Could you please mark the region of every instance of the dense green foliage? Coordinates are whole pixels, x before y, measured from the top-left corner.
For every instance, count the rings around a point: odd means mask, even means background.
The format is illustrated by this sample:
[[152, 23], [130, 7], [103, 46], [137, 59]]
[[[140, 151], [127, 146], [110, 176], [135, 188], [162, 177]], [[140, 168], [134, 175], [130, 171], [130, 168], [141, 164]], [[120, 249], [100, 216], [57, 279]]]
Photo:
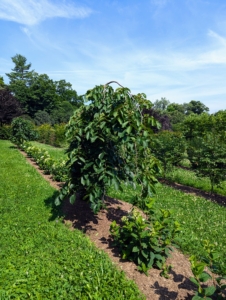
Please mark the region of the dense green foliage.
[[22, 112], [21, 107], [19, 102], [11, 93], [7, 88], [0, 88], [0, 126], [2, 126], [4, 124], [10, 124], [13, 118], [18, 117]]
[[211, 193], [215, 185], [219, 186], [221, 182], [225, 180], [226, 176], [226, 142], [225, 135], [221, 135], [213, 132], [212, 134], [211, 132], [202, 137], [196, 137], [190, 140], [189, 145], [187, 150], [188, 156], [189, 161], [190, 159], [191, 166], [198, 176], [209, 177], [211, 184]]
[[77, 230], [71, 231], [58, 219], [50, 221], [50, 207], [44, 206], [52, 201], [56, 192], [26, 161], [24, 157], [15, 149], [9, 141], [0, 141], [0, 212], [1, 216], [0, 221], [1, 232], [0, 239], [1, 250], [0, 255], [0, 298], [5, 300], [14, 299], [85, 299], [125, 299], [136, 300], [142, 298], [137, 288], [133, 282], [126, 279], [124, 273], [116, 269], [104, 253], [94, 247], [90, 240]]
[[78, 96], [76, 91], [72, 89], [72, 85], [64, 80], [54, 81], [46, 74], [39, 74], [33, 70], [30, 70], [31, 64], [27, 64], [27, 59], [23, 56], [17, 53], [12, 59], [14, 66], [11, 72], [6, 74], [9, 78], [9, 83], [8, 88], [16, 97], [19, 101], [23, 109], [23, 113], [35, 119], [37, 126], [46, 122], [56, 124], [54, 123], [68, 122], [69, 118], [73, 114], [73, 110], [80, 106], [83, 101], [82, 97]]
[[159, 159], [162, 163], [164, 171], [164, 178], [166, 175], [166, 173], [170, 167], [180, 164], [179, 163], [184, 157], [185, 159], [186, 142], [182, 134], [178, 132], [163, 131], [159, 133], [152, 136], [151, 145], [151, 151], [155, 157]]
[[42, 143], [47, 144], [58, 147], [62, 147], [66, 146], [66, 138], [65, 134], [66, 132], [65, 128], [65, 124], [56, 124], [53, 126], [52, 126], [49, 124], [43, 124], [41, 125], [36, 127], [36, 129], [38, 133], [38, 141]]
[[152, 206], [153, 201], [150, 201], [147, 206], [148, 208], [148, 218], [144, 218], [138, 210], [133, 209], [127, 216], [122, 218], [122, 225], [117, 225], [115, 220], [112, 222], [110, 230], [116, 245], [118, 245], [122, 254], [122, 259], [128, 259], [135, 262], [138, 266], [138, 270], [144, 272], [147, 276], [147, 271], [154, 266], [165, 271], [165, 275], [167, 272], [166, 258], [169, 256], [172, 244], [176, 234], [180, 231], [180, 227], [179, 223], [174, 221], [169, 210], [163, 210], [158, 211], [153, 209]]
[[18, 117], [20, 118], [15, 118], [12, 122], [12, 141], [18, 145], [22, 144], [25, 141], [29, 141], [37, 139], [37, 132], [36, 132], [34, 124], [31, 121], [23, 119], [24, 118]]
[[192, 100], [188, 103], [179, 104], [175, 103], [170, 103], [170, 101], [165, 98], [161, 98], [160, 100], [156, 100], [153, 104], [153, 109], [163, 115], [165, 115], [169, 117], [173, 130], [179, 130], [181, 129], [181, 125], [188, 115], [200, 115], [205, 112], [209, 112], [209, 108], [207, 107], [202, 103], [200, 101]]
[[226, 154], [226, 149], [225, 145], [226, 137], [225, 133], [226, 131], [226, 115], [225, 111], [221, 111], [214, 115], [209, 115], [206, 113], [199, 115], [192, 115], [186, 118], [183, 123], [182, 128], [184, 134], [188, 142], [187, 152], [191, 165], [192, 170], [194, 170], [198, 176], [203, 176], [209, 178], [211, 183], [211, 192], [213, 192], [214, 186], [219, 184], [225, 180]]
[[8, 140], [11, 139], [12, 134], [11, 131], [12, 129], [10, 125], [2, 125], [4, 126], [0, 126], [0, 139], [4, 140]]
[[68, 165], [70, 172], [70, 177], [65, 187], [62, 189], [61, 194], [56, 200], [57, 205], [66, 195], [71, 194], [70, 201], [73, 202], [76, 197], [76, 193], [80, 193], [84, 199], [88, 199], [94, 212], [96, 212], [102, 207], [105, 195], [109, 187], [113, 185], [117, 189], [121, 189], [121, 181], [125, 180], [133, 184], [136, 189], [136, 184], [141, 184], [142, 190], [139, 197], [144, 198], [153, 193], [154, 189], [154, 185], [157, 181], [154, 174], [159, 171], [157, 161], [149, 154], [150, 136], [150, 124], [155, 123], [154, 119], [142, 114], [142, 109], [150, 105], [143, 94], [131, 95], [129, 89], [125, 88], [119, 88], [115, 90], [108, 85], [103, 86], [98, 86], [87, 92], [86, 97], [90, 104], [82, 106], [76, 110], [67, 127], [67, 137], [69, 144], [68, 154], [69, 158]]

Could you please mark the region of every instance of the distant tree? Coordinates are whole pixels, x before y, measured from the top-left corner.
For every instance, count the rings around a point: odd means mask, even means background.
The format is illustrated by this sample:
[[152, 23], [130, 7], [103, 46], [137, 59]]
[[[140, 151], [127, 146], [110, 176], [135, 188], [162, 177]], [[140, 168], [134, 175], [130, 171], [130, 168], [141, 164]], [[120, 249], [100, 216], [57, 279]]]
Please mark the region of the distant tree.
[[64, 81], [66, 80], [61, 80], [59, 81], [55, 81], [56, 88], [56, 92], [57, 94], [60, 98], [60, 103], [67, 101], [75, 107], [79, 107], [83, 102], [83, 100], [78, 95], [76, 91], [72, 89], [72, 87], [71, 83]]
[[212, 194], [215, 186], [219, 186], [225, 180], [226, 172], [226, 143], [224, 131], [219, 134], [217, 132], [208, 132], [203, 136], [198, 135], [194, 137], [189, 141], [187, 151], [189, 161], [190, 160], [192, 168], [198, 176], [205, 177], [209, 178], [211, 186], [211, 192]]
[[171, 126], [170, 119], [166, 114], [164, 115], [157, 111], [152, 108], [148, 109], [144, 108], [142, 112], [144, 114], [150, 115], [149, 116], [153, 117], [159, 122], [160, 126], [160, 127], [155, 126], [151, 126], [151, 129], [156, 133], [163, 130], [171, 130]]
[[30, 116], [34, 116], [35, 113], [40, 110], [43, 111], [45, 110], [46, 112], [50, 113], [53, 109], [59, 105], [60, 101], [58, 96], [56, 93], [56, 88], [53, 80], [51, 80], [47, 74], [41, 74], [35, 73], [32, 79], [29, 89], [29, 97], [26, 104], [26, 111]]
[[28, 113], [27, 104], [28, 100], [29, 102], [30, 94], [29, 85], [34, 74], [34, 71], [30, 71], [31, 64], [26, 63], [27, 59], [23, 56], [19, 54], [16, 54], [16, 55], [12, 57], [12, 60], [15, 65], [11, 72], [5, 74], [8, 76], [9, 80], [9, 88], [20, 102], [22, 106], [25, 113]]
[[4, 88], [5, 86], [4, 80], [2, 76], [0, 76], [0, 90]]
[[170, 103], [171, 102], [164, 97], [163, 97], [159, 100], [157, 99], [153, 104], [153, 109], [157, 111], [163, 112], [167, 110], [167, 108]]
[[208, 112], [209, 110], [209, 108], [199, 101], [192, 100], [187, 104], [185, 113], [188, 115], [192, 113], [200, 115], [201, 114], [204, 112]]
[[51, 118], [49, 114], [45, 111], [42, 111], [41, 110], [37, 111], [34, 115], [34, 121], [37, 126], [39, 126], [43, 124], [51, 124]]
[[22, 114], [22, 110], [19, 102], [12, 94], [8, 89], [0, 89], [0, 126], [2, 126], [4, 124], [9, 124], [12, 120], [14, 118]]
[[[26, 114], [33, 118], [35, 114], [39, 111], [44, 111], [50, 114], [54, 111], [60, 110], [62, 115], [62, 113], [62, 103], [68, 102], [67, 103], [74, 106], [72, 110], [79, 107], [83, 103], [83, 99], [77, 95], [76, 91], [72, 89], [72, 85], [64, 80], [54, 81], [46, 74], [39, 74], [33, 70], [30, 70], [31, 66], [31, 63], [27, 63], [27, 59], [23, 56], [19, 54], [17, 54], [11, 58], [15, 66], [14, 67], [11, 72], [6, 74], [9, 78], [9, 88], [13, 94], [20, 102], [24, 112]], [[67, 121], [69, 118], [67, 112]], [[1, 79], [0, 81], [0, 89], [1, 87]], [[63, 104], [64, 108], [66, 104]]]
[[164, 172], [164, 178], [166, 174], [166, 172], [169, 168], [178, 164], [181, 160], [185, 158], [186, 144], [186, 143], [185, 139], [181, 133], [169, 131], [163, 131], [159, 133], [152, 136], [151, 145], [150, 149], [153, 155], [162, 162], [162, 164]]
[[30, 71], [31, 63], [27, 64], [26, 65], [27, 60], [25, 57], [19, 54], [16, 54], [16, 55], [12, 57], [12, 60], [15, 65], [15, 67], [13, 68], [11, 73], [6, 73], [6, 74], [9, 78], [10, 82], [10, 86], [11, 86], [19, 80], [19, 81], [23, 81], [26, 83], [29, 81], [32, 76], [33, 72], [34, 71]]
[[55, 108], [51, 113], [51, 119], [53, 124], [63, 123], [67, 123], [72, 115], [73, 115], [75, 108], [70, 102], [64, 101], [58, 106], [60, 107]]

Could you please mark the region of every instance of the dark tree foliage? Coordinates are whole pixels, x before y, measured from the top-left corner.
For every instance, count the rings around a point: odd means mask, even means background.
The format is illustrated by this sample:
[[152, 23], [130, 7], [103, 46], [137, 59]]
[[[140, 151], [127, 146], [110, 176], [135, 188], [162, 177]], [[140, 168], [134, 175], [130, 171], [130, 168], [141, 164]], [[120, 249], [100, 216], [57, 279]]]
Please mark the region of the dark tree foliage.
[[154, 117], [154, 119], [158, 121], [161, 125], [161, 128], [159, 128], [156, 126], [151, 126], [151, 129], [156, 133], [162, 130], [171, 130], [171, 126], [170, 119], [168, 115], [163, 115], [154, 109], [153, 108], [147, 109], [146, 108], [142, 110], [143, 115], [149, 115], [150, 117]]
[[34, 116], [34, 121], [37, 126], [39, 126], [43, 124], [51, 124], [51, 119], [49, 114], [45, 111], [42, 111], [40, 110], [36, 112]]
[[12, 120], [14, 118], [21, 115], [22, 114], [22, 110], [19, 102], [11, 93], [8, 89], [0, 89], [0, 126], [2, 126], [4, 124], [9, 124]]

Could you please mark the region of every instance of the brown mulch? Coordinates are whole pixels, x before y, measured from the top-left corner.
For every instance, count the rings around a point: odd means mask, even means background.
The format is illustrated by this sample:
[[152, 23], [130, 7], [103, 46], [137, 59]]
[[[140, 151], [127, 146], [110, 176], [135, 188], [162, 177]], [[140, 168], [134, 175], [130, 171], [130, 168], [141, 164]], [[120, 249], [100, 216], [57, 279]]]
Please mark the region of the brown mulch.
[[[102, 210], [96, 215], [93, 214], [87, 202], [78, 199], [73, 205], [68, 202], [70, 201], [64, 203], [65, 223], [69, 223], [71, 229], [76, 228], [83, 231], [91, 240], [96, 246], [106, 252], [113, 262], [117, 265], [119, 269], [123, 270], [129, 279], [134, 280], [137, 285], [147, 299], [154, 300], [186, 300], [192, 299], [196, 287], [190, 282], [189, 278], [192, 274], [188, 258], [175, 249], [172, 253], [171, 257], [167, 259], [168, 264], [172, 265], [172, 269], [169, 274], [170, 278], [168, 279], [160, 276], [160, 270], [154, 269], [149, 270], [148, 276], [137, 271], [136, 264], [121, 259], [117, 248], [112, 246], [112, 241], [109, 232], [110, 225], [113, 220], [120, 221], [121, 217], [127, 214], [131, 209], [131, 204], [107, 197], [106, 202], [106, 209]], [[35, 167], [40, 174], [49, 182], [52, 187], [59, 190], [63, 183], [58, 183], [52, 180], [50, 175], [45, 175], [39, 168], [36, 163], [27, 157], [25, 153], [21, 151], [31, 165]]]

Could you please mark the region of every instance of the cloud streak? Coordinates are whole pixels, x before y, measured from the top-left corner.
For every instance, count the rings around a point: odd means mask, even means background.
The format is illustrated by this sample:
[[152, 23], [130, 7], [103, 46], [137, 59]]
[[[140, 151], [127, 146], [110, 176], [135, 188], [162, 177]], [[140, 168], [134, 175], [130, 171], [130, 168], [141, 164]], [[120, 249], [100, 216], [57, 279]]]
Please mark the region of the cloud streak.
[[77, 6], [71, 3], [65, 3], [59, 2], [59, 4], [54, 4], [48, 0], [13, 0], [0, 0], [0, 19], [11, 21], [30, 26], [35, 25], [45, 20], [45, 19], [58, 17], [65, 18], [85, 18], [89, 16], [92, 12], [92, 10], [88, 8], [80, 6]]

